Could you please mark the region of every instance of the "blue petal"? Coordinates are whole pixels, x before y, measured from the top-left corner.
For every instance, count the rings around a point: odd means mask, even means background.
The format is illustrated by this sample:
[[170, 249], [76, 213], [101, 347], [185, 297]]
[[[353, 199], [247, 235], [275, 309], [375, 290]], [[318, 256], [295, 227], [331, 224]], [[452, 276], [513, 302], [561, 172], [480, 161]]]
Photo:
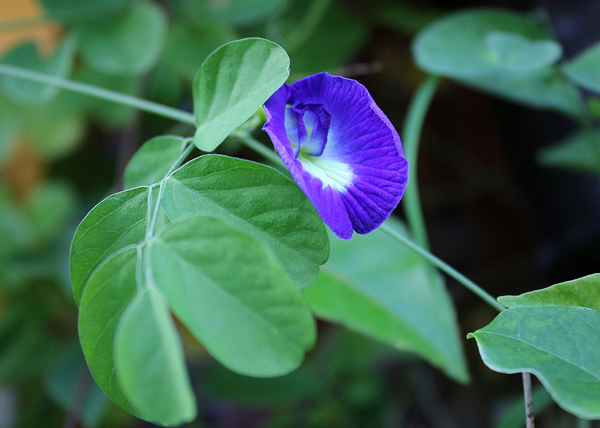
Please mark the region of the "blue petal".
[[392, 124], [375, 103], [365, 87], [353, 80], [321, 72], [290, 85], [284, 85], [264, 105], [268, 120], [264, 127], [290, 173], [315, 206], [323, 219], [340, 238], [349, 239], [354, 231], [364, 234], [373, 230], [381, 224], [397, 206], [406, 187], [408, 168], [399, 137]]

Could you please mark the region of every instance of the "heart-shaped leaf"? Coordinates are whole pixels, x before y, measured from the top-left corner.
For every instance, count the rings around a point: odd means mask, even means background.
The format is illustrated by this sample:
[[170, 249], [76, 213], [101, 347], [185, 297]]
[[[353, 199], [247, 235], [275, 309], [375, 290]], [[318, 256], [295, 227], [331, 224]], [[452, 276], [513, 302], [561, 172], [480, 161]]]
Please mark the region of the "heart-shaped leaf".
[[523, 372], [531, 372], [537, 376], [556, 402], [567, 411], [586, 419], [600, 419], [600, 313], [587, 308], [564, 306], [522, 306], [507, 309], [500, 314], [487, 326], [467, 336], [476, 338], [484, 363], [492, 370], [509, 374]]
[[193, 141], [200, 150], [211, 152], [223, 142], [230, 133], [253, 115], [275, 91], [283, 85], [289, 76], [289, 58], [285, 50], [275, 43], [261, 38], [249, 38], [228, 43], [216, 50], [205, 60], [197, 74], [193, 84], [194, 111], [197, 128]]

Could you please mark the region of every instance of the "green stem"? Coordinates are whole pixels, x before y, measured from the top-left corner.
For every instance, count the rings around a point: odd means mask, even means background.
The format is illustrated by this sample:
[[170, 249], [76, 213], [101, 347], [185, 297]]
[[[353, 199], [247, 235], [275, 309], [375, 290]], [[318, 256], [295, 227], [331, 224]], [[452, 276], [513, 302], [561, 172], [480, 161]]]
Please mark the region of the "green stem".
[[506, 309], [496, 301], [496, 299], [462, 274], [426, 250], [411, 241], [385, 224], [381, 224], [380, 228], [397, 240], [427, 260], [432, 264], [456, 280], [482, 299], [500, 312]]
[[233, 131], [230, 136], [238, 139], [244, 143], [248, 147], [272, 161], [277, 164], [281, 164], [281, 160], [277, 154], [272, 150], [266, 147], [261, 143], [257, 140], [250, 136], [250, 134], [246, 132], [237, 131]]
[[439, 76], [434, 76], [430, 75], [421, 85], [410, 103], [406, 120], [403, 129], [403, 142], [406, 156], [409, 166], [409, 178], [403, 201], [407, 220], [415, 242], [420, 246], [427, 249], [429, 248], [428, 238], [420, 201], [417, 176], [418, 154], [421, 131], [427, 111], [440, 80]]
[[[9, 76], [38, 82], [85, 94], [105, 100], [128, 106], [186, 123], [195, 124], [194, 116], [190, 113], [109, 90], [40, 73], [17, 67], [0, 64], [0, 73]], [[490, 295], [466, 277], [429, 252], [383, 224], [381, 228], [389, 234], [422, 256], [434, 265], [455, 279], [499, 311], [506, 309]], [[238, 138], [249, 147], [273, 161], [280, 163], [281, 161], [274, 152], [268, 149], [244, 132], [234, 132], [232, 135]], [[194, 147], [191, 143], [185, 150], [169, 172], [170, 174], [177, 166], [178, 162], [183, 161]], [[156, 225], [156, 207], [155, 212], [150, 222], [151, 226], [150, 231]], [[159, 193], [157, 205], [161, 196]]]
[[83, 94], [93, 97], [113, 102], [172, 119], [189, 124], [195, 125], [195, 119], [193, 114], [177, 109], [110, 90], [45, 74], [14, 66], [4, 64], [0, 64], [0, 74], [13, 77], [37, 82]]
[[155, 230], [165, 186], [164, 183], [170, 176], [183, 162], [189, 155], [193, 150], [196, 146], [191, 142], [192, 140], [191, 138], [186, 140], [188, 144], [177, 159], [170, 168], [163, 179], [161, 181], [159, 185], [159, 192], [157, 196], [156, 202], [154, 204], [154, 210], [150, 219], [148, 228], [147, 233], [147, 238], [151, 238], [153, 235]]

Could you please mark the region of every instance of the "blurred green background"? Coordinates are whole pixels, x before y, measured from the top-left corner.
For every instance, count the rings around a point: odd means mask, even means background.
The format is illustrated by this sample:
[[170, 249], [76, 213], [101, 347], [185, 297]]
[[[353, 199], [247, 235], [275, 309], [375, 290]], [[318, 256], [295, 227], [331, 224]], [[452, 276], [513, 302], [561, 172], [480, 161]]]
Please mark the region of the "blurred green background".
[[[400, 131], [411, 95], [426, 75], [415, 64], [411, 48], [414, 36], [433, 21], [469, 7], [504, 7], [548, 28], [569, 59], [599, 39], [600, 3], [593, 1], [552, 1], [232, 0], [129, 1], [125, 0], [0, 0], [0, 61], [126, 93], [187, 110], [192, 108], [191, 80], [207, 55], [221, 44], [241, 37], [262, 36], [283, 45], [291, 57], [291, 81], [322, 70], [354, 78], [367, 86], [377, 103]], [[77, 341], [77, 310], [72, 297], [68, 268], [68, 251], [73, 232], [84, 214], [107, 194], [121, 189], [124, 166], [138, 146], [151, 137], [166, 133], [190, 136], [191, 129], [163, 118], [31, 82], [0, 76], [0, 427], [150, 427], [109, 402], [88, 374]], [[591, 167], [571, 152], [540, 152], [576, 131], [578, 124], [574, 119], [530, 102], [513, 103], [491, 95], [496, 90], [458, 78], [441, 82], [423, 131], [419, 164], [419, 185], [433, 253], [465, 273], [493, 295], [516, 294], [595, 272], [600, 264], [600, 184], [595, 163]], [[182, 334], [201, 415], [189, 427], [521, 427], [520, 377], [495, 374], [482, 365], [474, 341], [463, 341], [473, 381], [468, 385], [459, 385], [419, 359], [323, 321], [316, 346], [301, 369], [280, 379], [260, 380], [238, 376], [217, 365], [192, 338]], [[495, 312], [452, 281], [446, 282], [456, 303], [462, 336], [489, 323]], [[550, 403], [545, 393], [537, 392], [538, 427], [576, 427], [575, 419]], [[260, 160], [256, 154], [230, 140], [222, 148], [225, 153]], [[267, 143], [267, 137], [256, 131], [256, 137]], [[592, 113], [600, 103], [590, 100]]]

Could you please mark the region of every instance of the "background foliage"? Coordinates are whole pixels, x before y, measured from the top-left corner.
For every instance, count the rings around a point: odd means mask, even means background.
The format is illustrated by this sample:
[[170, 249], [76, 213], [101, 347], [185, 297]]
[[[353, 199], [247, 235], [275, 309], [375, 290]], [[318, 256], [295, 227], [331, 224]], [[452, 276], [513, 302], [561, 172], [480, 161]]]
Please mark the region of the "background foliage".
[[[598, 114], [598, 34], [586, 34], [586, 15], [600, 14], [592, 5], [567, 15], [549, 3], [485, 2], [508, 9], [463, 11], [474, 3], [312, 0], [233, 0], [223, 3], [199, 0], [131, 1], [30, 0], [3, 3], [0, 31], [1, 62], [103, 87], [191, 111], [206, 125], [197, 131], [215, 147], [240, 123], [230, 120], [230, 130], [214, 127], [192, 95], [192, 87], [210, 94], [210, 84], [193, 79], [205, 58], [218, 46], [241, 37], [260, 36], [278, 42], [290, 55], [291, 81], [324, 70], [360, 79], [399, 130], [411, 95], [426, 71], [446, 77], [438, 92], [424, 130], [419, 166], [423, 205], [433, 251], [482, 285], [511, 309], [474, 335], [483, 348], [498, 323], [506, 330], [528, 309], [555, 320], [595, 317], [597, 307], [546, 309], [553, 298], [565, 305], [564, 287], [509, 297], [592, 273], [599, 267], [600, 214], [599, 147], [591, 125]], [[125, 325], [161, 326], [181, 333], [185, 355], [158, 356], [187, 362], [191, 379], [171, 373], [165, 386], [186, 390], [192, 399], [175, 402], [187, 416], [197, 404], [199, 416], [187, 426], [331, 426], [405, 426], [409, 427], [518, 426], [522, 419], [519, 377], [493, 374], [481, 362], [474, 342], [462, 338], [490, 322], [496, 314], [454, 283], [432, 273], [420, 258], [395, 245], [381, 232], [347, 242], [331, 239], [332, 255], [306, 296], [320, 320], [316, 345], [298, 371], [273, 379], [246, 378], [219, 365], [194, 338], [194, 320], [186, 320], [186, 309], [174, 309], [187, 328], [171, 322], [155, 292], [138, 294]], [[88, 375], [77, 339], [77, 305], [92, 304], [73, 297], [68, 270], [68, 249], [76, 227], [87, 211], [112, 192], [160, 181], [180, 152], [167, 150], [195, 133], [189, 126], [93, 98], [2, 75], [0, 82], [0, 373], [3, 426], [57, 426], [70, 419], [73, 408], [81, 409], [83, 426], [145, 426], [109, 401]], [[117, 194], [94, 208], [114, 216], [113, 226], [120, 223], [118, 206], [131, 202], [126, 213], [146, 217], [148, 187]], [[540, 426], [575, 427], [575, 419], [553, 404], [540, 388], [535, 394]], [[208, 228], [193, 217], [175, 224], [154, 251], [158, 259], [177, 252], [169, 237]], [[166, 183], [166, 195], [194, 191], [197, 160], [186, 165]], [[152, 342], [129, 336], [125, 327], [116, 333], [125, 353], [155, 354], [158, 350], [142, 348]], [[261, 157], [243, 147], [234, 133], [218, 151], [258, 161]], [[255, 83], [278, 87], [285, 79], [283, 71], [268, 67], [269, 74]], [[122, 264], [124, 276], [138, 254], [127, 248], [109, 261]], [[118, 234], [122, 246], [140, 241], [144, 233], [122, 225], [129, 235]], [[301, 271], [314, 278], [323, 254], [312, 254]], [[498, 367], [491, 352], [482, 352], [485, 363], [503, 372], [518, 372], [523, 366]], [[121, 386], [140, 397], [147, 389], [123, 377]], [[214, 223], [209, 228], [243, 241], [228, 225]], [[150, 140], [125, 169], [127, 163], [140, 144], [161, 133], [174, 136]], [[178, 217], [199, 210], [192, 202]], [[349, 257], [361, 248], [360, 265]], [[412, 285], [391, 291], [387, 283]], [[306, 348], [312, 337], [297, 339]], [[547, 384], [553, 381], [542, 373], [536, 373]], [[299, 356], [290, 354], [286, 368]], [[225, 159], [214, 164], [227, 169]], [[297, 284], [313, 282], [297, 277]], [[164, 340], [180, 340], [173, 333]]]

